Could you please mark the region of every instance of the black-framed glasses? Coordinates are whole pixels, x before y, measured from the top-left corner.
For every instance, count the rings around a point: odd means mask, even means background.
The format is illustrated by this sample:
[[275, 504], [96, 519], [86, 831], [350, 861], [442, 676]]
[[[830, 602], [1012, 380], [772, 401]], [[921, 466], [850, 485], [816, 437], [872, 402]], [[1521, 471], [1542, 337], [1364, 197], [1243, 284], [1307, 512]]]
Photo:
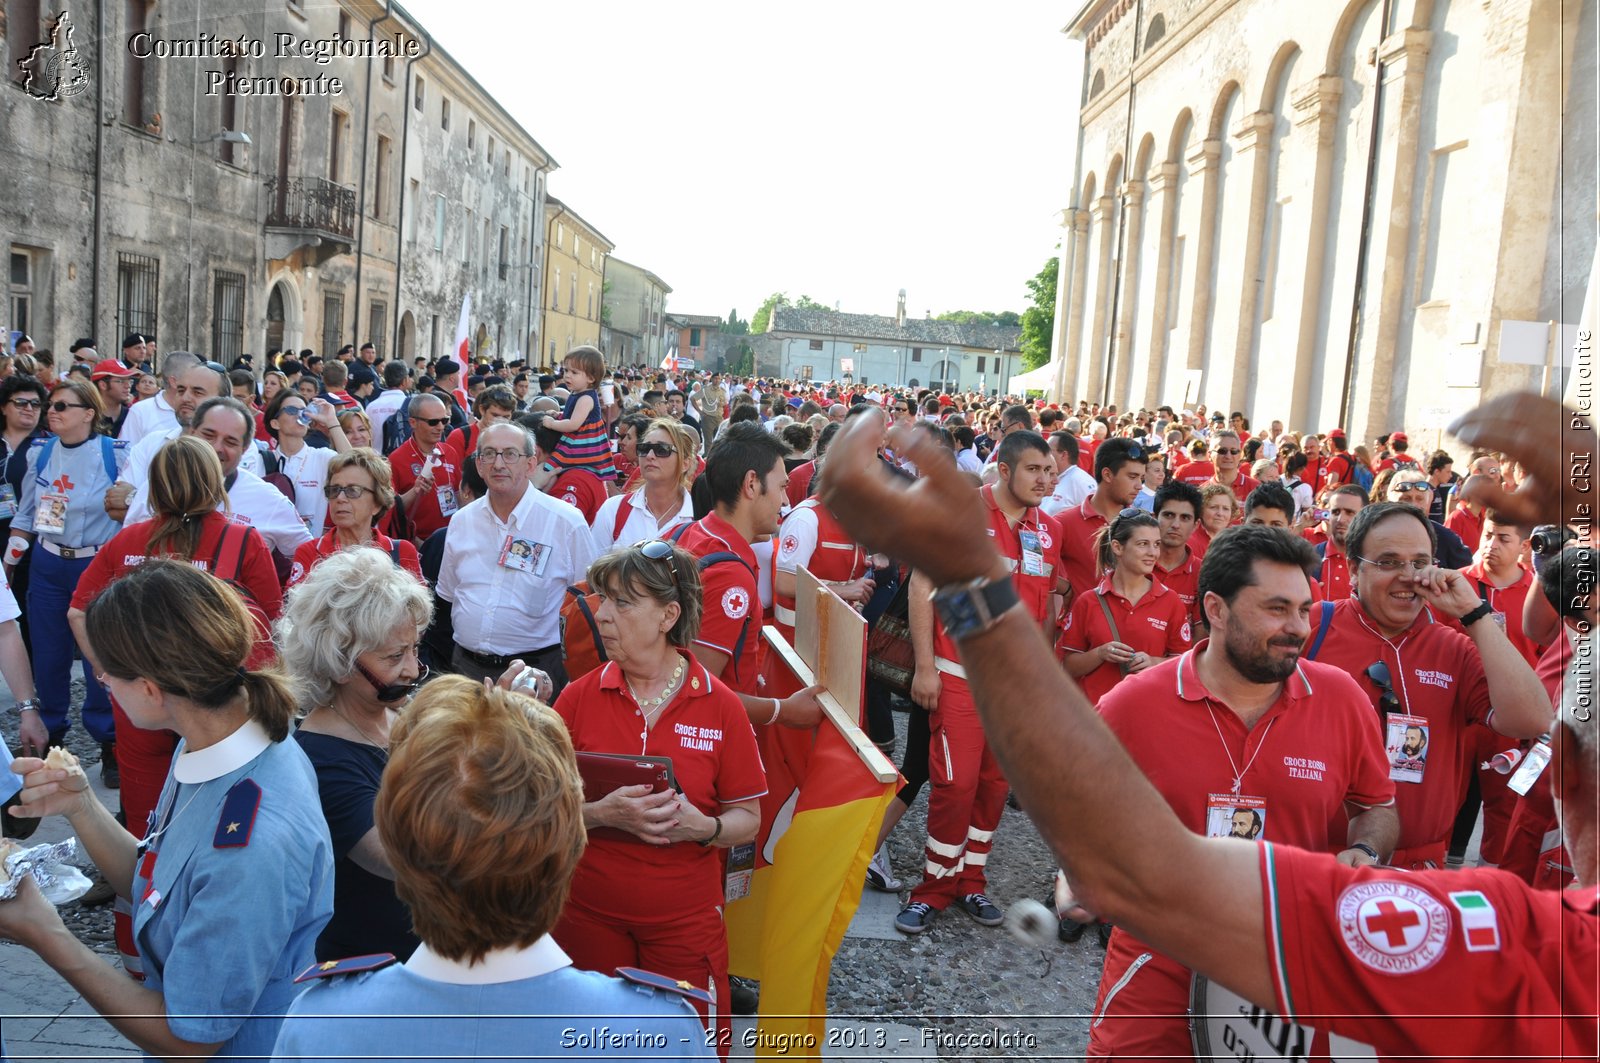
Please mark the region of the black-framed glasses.
[[14, 398], [11, 400], [11, 404], [20, 409], [38, 409], [43, 405], [42, 401], [38, 399]]
[[437, 427], [445, 425], [449, 423], [450, 419], [447, 415], [446, 417], [434, 418], [413, 417], [412, 420], [418, 423], [425, 424], [431, 427]]
[[62, 401], [56, 401], [49, 404], [49, 409], [54, 412], [62, 413], [70, 409], [91, 409], [90, 405], [84, 404], [69, 403]]
[[677, 449], [669, 443], [654, 443], [644, 442], [636, 444], [636, 452], [641, 456], [648, 455], [664, 459], [677, 454]]
[[369, 487], [351, 484], [343, 485], [326, 484], [324, 488], [325, 497], [331, 500], [338, 497], [343, 497], [356, 502], [366, 494], [376, 494], [375, 490]]
[[1392, 677], [1386, 663], [1380, 660], [1369, 666], [1365, 671], [1366, 677], [1379, 687], [1381, 694], [1377, 708], [1385, 718], [1391, 713], [1401, 712], [1403, 707], [1393, 688]]
[[533, 456], [524, 450], [515, 448], [507, 448], [500, 450], [481, 448], [475, 452], [475, 459], [478, 463], [491, 466], [500, 460], [504, 460], [508, 465], [513, 465], [519, 460], [525, 460]]
[[657, 539], [638, 542], [635, 547], [645, 558], [655, 561], [665, 561], [668, 565], [674, 588], [678, 587], [680, 582], [675, 557], [674, 548], [669, 542]]

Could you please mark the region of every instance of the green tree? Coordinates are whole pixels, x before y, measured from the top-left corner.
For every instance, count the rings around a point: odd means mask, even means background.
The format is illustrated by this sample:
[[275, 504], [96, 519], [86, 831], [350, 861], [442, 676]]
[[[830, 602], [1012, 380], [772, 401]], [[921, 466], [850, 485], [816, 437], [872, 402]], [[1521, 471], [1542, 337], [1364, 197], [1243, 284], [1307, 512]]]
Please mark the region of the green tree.
[[1053, 333], [1059, 264], [1058, 256], [1052, 256], [1045, 264], [1038, 274], [1025, 282], [1032, 303], [1021, 315], [1021, 349], [1025, 370], [1031, 370], [1046, 364], [1050, 358]]
[[748, 343], [741, 343], [737, 351], [731, 352], [726, 361], [726, 372], [736, 376], [745, 377], [754, 376], [754, 352]]
[[774, 292], [765, 300], [751, 318], [748, 331], [752, 334], [760, 334], [768, 331], [770, 327], [770, 320], [773, 310], [780, 305], [791, 305], [786, 293], [780, 292]]
[[720, 328], [721, 333], [743, 335], [749, 333], [749, 323], [738, 317], [736, 308], [730, 310], [726, 320]]

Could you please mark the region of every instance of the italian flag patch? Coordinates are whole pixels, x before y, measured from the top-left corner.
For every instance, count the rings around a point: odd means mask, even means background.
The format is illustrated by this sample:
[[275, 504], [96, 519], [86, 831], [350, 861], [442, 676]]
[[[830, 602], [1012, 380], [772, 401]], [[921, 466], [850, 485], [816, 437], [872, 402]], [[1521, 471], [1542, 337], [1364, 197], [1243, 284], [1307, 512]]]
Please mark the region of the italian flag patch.
[[1460, 915], [1466, 948], [1469, 952], [1500, 951], [1500, 937], [1497, 915], [1493, 907], [1483, 893], [1476, 891], [1459, 891], [1449, 893], [1449, 899]]

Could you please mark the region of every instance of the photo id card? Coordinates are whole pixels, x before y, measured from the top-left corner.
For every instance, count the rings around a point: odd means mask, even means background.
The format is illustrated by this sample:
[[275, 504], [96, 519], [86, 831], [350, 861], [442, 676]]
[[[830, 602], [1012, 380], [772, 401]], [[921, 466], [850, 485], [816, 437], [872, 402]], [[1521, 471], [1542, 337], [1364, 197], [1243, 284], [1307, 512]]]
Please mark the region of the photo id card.
[[1018, 532], [1021, 549], [1021, 574], [1029, 576], [1044, 576], [1046, 572], [1043, 552], [1039, 536], [1035, 531], [1023, 529]]
[[1253, 841], [1261, 839], [1264, 829], [1267, 811], [1265, 798], [1229, 793], [1207, 795], [1206, 836], [1210, 838], [1230, 837]]
[[1507, 788], [1518, 795], [1525, 796], [1548, 765], [1551, 757], [1551, 748], [1547, 741], [1539, 740], [1530, 748], [1507, 782]]
[[33, 524], [35, 533], [46, 532], [60, 534], [65, 534], [69, 501], [69, 497], [63, 493], [43, 493], [39, 497]]
[[1393, 713], [1386, 718], [1386, 752], [1390, 765], [1390, 779], [1398, 782], [1421, 783], [1423, 779], [1428, 755], [1429, 723], [1424, 717]]
[[542, 576], [548, 563], [549, 547], [530, 539], [507, 536], [503, 543], [498, 563], [502, 567]]

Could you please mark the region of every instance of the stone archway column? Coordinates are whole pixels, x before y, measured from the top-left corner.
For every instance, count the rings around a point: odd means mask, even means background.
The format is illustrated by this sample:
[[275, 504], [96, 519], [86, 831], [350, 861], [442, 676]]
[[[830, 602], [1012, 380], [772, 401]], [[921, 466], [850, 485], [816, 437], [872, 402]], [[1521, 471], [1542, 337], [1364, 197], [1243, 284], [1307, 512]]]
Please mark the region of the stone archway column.
[[1122, 240], [1124, 251], [1121, 266], [1120, 295], [1117, 300], [1117, 319], [1113, 324], [1114, 334], [1112, 350], [1115, 356], [1111, 389], [1107, 400], [1125, 409], [1132, 405], [1132, 397], [1128, 394], [1133, 356], [1132, 344], [1136, 333], [1135, 325], [1138, 312], [1139, 269], [1142, 249], [1142, 232], [1145, 215], [1145, 181], [1134, 179], [1124, 184], [1122, 191], [1125, 230]]
[[1250, 357], [1255, 335], [1262, 284], [1263, 237], [1269, 207], [1271, 148], [1276, 116], [1272, 111], [1259, 111], [1248, 116], [1235, 134], [1239, 152], [1249, 162], [1250, 184], [1243, 278], [1235, 349], [1232, 353], [1233, 365], [1229, 410], [1247, 411], [1247, 417], [1254, 414], [1247, 404], [1251, 390]]
[[1099, 233], [1099, 255], [1095, 269], [1097, 281], [1095, 290], [1096, 300], [1092, 315], [1091, 346], [1087, 360], [1086, 397], [1092, 402], [1104, 403], [1110, 401], [1103, 393], [1108, 324], [1107, 320], [1112, 282], [1111, 262], [1116, 233], [1108, 221], [1116, 219], [1117, 201], [1114, 195], [1106, 195], [1097, 199], [1091, 211], [1094, 223]]
[[1082, 321], [1085, 310], [1088, 268], [1088, 231], [1090, 212], [1082, 209], [1064, 212], [1071, 217], [1073, 260], [1070, 312], [1061, 326], [1065, 331], [1066, 343], [1058, 401], [1078, 400], [1084, 397], [1075, 393], [1082, 350]]
[[1189, 344], [1185, 363], [1188, 370], [1203, 370], [1205, 366], [1205, 353], [1214, 298], [1215, 278], [1212, 272], [1220, 210], [1219, 200], [1221, 140], [1214, 138], [1201, 141], [1187, 157], [1190, 176], [1200, 181], [1201, 206], [1194, 274], [1193, 297], [1190, 312]]
[[1146, 379], [1135, 384], [1143, 387], [1142, 406], [1153, 407], [1166, 400], [1160, 394], [1163, 369], [1168, 355], [1169, 311], [1172, 302], [1170, 288], [1173, 269], [1172, 253], [1178, 219], [1179, 198], [1177, 192], [1181, 164], [1174, 162], [1160, 164], [1148, 183], [1151, 200], [1146, 209], [1160, 205], [1160, 231], [1154, 288], [1155, 296], [1150, 316], [1149, 355]]
[[1314, 153], [1305, 268], [1299, 303], [1299, 325], [1293, 361], [1293, 380], [1287, 428], [1291, 431], [1310, 431], [1332, 427], [1312, 424], [1309, 399], [1321, 329], [1325, 328], [1321, 295], [1326, 268], [1326, 241], [1330, 238], [1329, 219], [1335, 180], [1333, 161], [1344, 82], [1340, 75], [1320, 75], [1294, 92], [1292, 97], [1293, 129], [1289, 134]]

